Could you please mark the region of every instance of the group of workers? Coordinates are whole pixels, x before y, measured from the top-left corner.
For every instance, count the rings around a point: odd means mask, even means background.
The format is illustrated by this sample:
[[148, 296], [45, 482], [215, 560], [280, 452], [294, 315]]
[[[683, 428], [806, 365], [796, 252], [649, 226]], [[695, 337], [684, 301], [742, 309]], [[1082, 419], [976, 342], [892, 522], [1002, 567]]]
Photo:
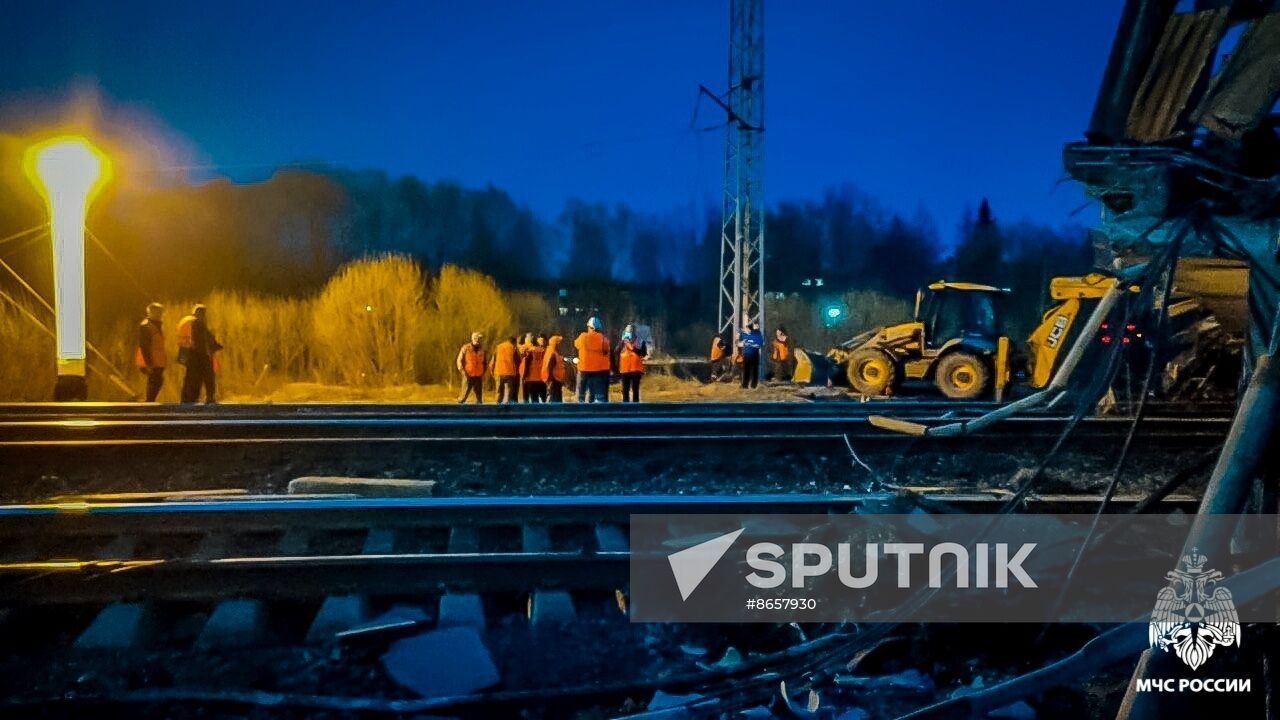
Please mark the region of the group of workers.
[[[614, 371], [620, 376], [623, 402], [640, 402], [648, 345], [637, 333], [634, 324], [627, 324], [616, 344], [609, 342], [599, 317], [591, 317], [573, 344], [575, 356], [569, 359], [559, 350], [563, 335], [527, 332], [521, 341], [511, 335], [488, 353], [482, 332], [472, 332], [470, 342], [460, 348], [455, 364], [464, 381], [459, 404], [471, 399], [482, 404], [486, 375], [495, 378], [498, 403], [558, 403], [564, 401], [564, 388], [571, 375], [575, 380], [577, 402], [608, 402], [610, 381]], [[182, 403], [196, 403], [203, 390], [206, 403], [215, 404], [218, 342], [208, 325], [208, 309], [199, 303], [177, 323], [178, 349], [177, 363], [185, 367], [180, 397]], [[725, 336], [713, 336], [710, 353], [713, 382], [732, 378], [737, 365], [742, 389], [757, 387], [765, 339], [758, 323], [752, 323], [740, 332], [732, 356]], [[145, 400], [154, 403], [161, 392], [169, 364], [163, 322], [164, 305], [153, 302], [147, 306], [145, 319], [140, 323], [135, 363], [146, 379]], [[768, 370], [770, 379], [787, 380], [792, 376], [795, 353], [785, 327], [778, 327], [771, 342]]]
[[[713, 382], [730, 380], [735, 373], [739, 373], [741, 388], [746, 389], [758, 387], [761, 357], [765, 343], [765, 338], [758, 322], [753, 322], [740, 331], [733, 353], [729, 353], [729, 343], [723, 335], [718, 334], [712, 337], [709, 356], [711, 364], [711, 378]], [[789, 381], [793, 375], [796, 360], [792, 341], [785, 327], [779, 326], [775, 330], [767, 366], [767, 378], [782, 381]]]
[[[222, 348], [209, 328], [207, 307], [198, 304], [177, 323], [178, 349], [177, 363], [186, 366], [180, 396], [182, 403], [197, 403], [203, 389], [206, 404], [215, 404], [217, 364], [217, 352]], [[169, 364], [163, 324], [164, 305], [153, 302], [146, 307], [144, 320], [140, 323], [137, 347], [135, 354], [135, 364], [146, 378], [145, 402], [155, 402], [163, 386], [165, 372]]]
[[484, 344], [484, 334], [473, 331], [470, 342], [460, 348], [455, 364], [463, 379], [463, 388], [458, 403], [465, 403], [473, 396], [476, 403], [483, 403], [484, 381], [487, 375], [495, 378], [498, 403], [528, 403], [563, 402], [563, 389], [571, 374], [576, 380], [577, 402], [608, 402], [610, 379], [615, 370], [621, 376], [622, 402], [639, 402], [641, 381], [644, 373], [644, 360], [648, 353], [647, 343], [639, 337], [633, 324], [627, 325], [617, 343], [610, 342], [598, 317], [588, 319], [585, 330], [574, 340], [575, 358], [567, 358], [560, 350], [561, 334], [526, 333], [519, 343], [514, 335], [497, 344], [490, 355]]

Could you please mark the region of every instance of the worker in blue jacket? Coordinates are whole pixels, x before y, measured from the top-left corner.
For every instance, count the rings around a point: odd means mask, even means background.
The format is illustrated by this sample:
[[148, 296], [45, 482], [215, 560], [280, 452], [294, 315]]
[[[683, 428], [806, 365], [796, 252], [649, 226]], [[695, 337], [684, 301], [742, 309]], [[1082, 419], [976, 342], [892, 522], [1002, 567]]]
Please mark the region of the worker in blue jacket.
[[749, 329], [744, 329], [739, 333], [738, 346], [742, 361], [742, 371], [741, 388], [754, 388], [758, 385], [758, 381], [761, 352], [764, 345], [764, 338], [758, 322], [751, 322]]

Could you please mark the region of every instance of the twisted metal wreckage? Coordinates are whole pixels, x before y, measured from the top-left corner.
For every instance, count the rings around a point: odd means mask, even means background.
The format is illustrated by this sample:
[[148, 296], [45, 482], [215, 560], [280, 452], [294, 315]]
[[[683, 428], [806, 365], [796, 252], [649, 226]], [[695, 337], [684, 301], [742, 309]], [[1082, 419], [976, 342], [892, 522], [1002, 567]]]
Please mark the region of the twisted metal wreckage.
[[[1067, 144], [1063, 154], [1065, 170], [1102, 204], [1101, 226], [1094, 231], [1095, 244], [1107, 247], [1115, 259], [1116, 280], [1087, 322], [1081, 337], [1092, 336], [1130, 284], [1144, 277], [1144, 289], [1160, 286], [1164, 292], [1150, 296], [1158, 312], [1166, 299], [1178, 256], [1227, 258], [1248, 263], [1248, 327], [1242, 388], [1231, 430], [1217, 459], [1184, 548], [1227, 558], [1232, 533], [1228, 523], [1212, 522], [1212, 516], [1250, 511], [1275, 513], [1277, 464], [1273, 455], [1280, 407], [1280, 365], [1275, 360], [1280, 338], [1280, 141], [1275, 133], [1280, 120], [1272, 111], [1280, 92], [1280, 3], [1255, 0], [1197, 0], [1190, 11], [1177, 12], [1177, 0], [1127, 0], [1084, 141]], [[946, 717], [978, 714], [1074, 680], [1135, 655], [1145, 646], [1145, 620], [1103, 632], [1070, 657], [977, 693], [924, 708], [909, 717]], [[953, 435], [970, 433], [1034, 405], [1059, 402], [1066, 395], [1066, 381], [1079, 362], [1084, 343], [1078, 340], [1048, 388], [978, 419], [926, 428], [886, 417], [874, 420], [881, 426], [921, 435]], [[1185, 713], [1196, 699], [1161, 697], [1135, 692], [1138, 678], [1177, 675], [1182, 669], [1149, 649], [1143, 653], [1120, 709], [1121, 718], [1155, 718], [1171, 708]], [[1280, 585], [1280, 559], [1274, 558], [1275, 538], [1262, 538], [1253, 549], [1256, 566], [1236, 576], [1233, 588], [1241, 602], [1260, 598]], [[1263, 654], [1275, 654], [1271, 643], [1258, 643]]]
[[[932, 427], [887, 416], [870, 416], [873, 425], [918, 436], [965, 436], [1033, 407], [1073, 400], [1076, 410], [1056, 445], [1008, 499], [1003, 512], [1014, 511], [1042, 479], [1045, 467], [1075, 426], [1110, 385], [1117, 363], [1116, 348], [1095, 372], [1069, 386], [1091, 339], [1112, 314], [1147, 306], [1159, 322], [1164, 322], [1179, 257], [1222, 258], [1248, 263], [1248, 326], [1242, 387], [1230, 432], [1218, 456], [1181, 556], [1195, 549], [1212, 557], [1228, 557], [1234, 531], [1229, 522], [1214, 522], [1212, 517], [1250, 512], [1276, 513], [1276, 464], [1272, 455], [1280, 407], [1280, 367], [1274, 360], [1280, 339], [1280, 120], [1271, 112], [1280, 96], [1280, 3], [1273, 0], [1126, 0], [1085, 140], [1065, 145], [1065, 171], [1103, 205], [1101, 226], [1093, 231], [1095, 244], [1111, 254], [1113, 279], [1046, 388], [978, 417]], [[1120, 709], [1121, 718], [1154, 718], [1221, 709], [1221, 697], [1139, 694], [1137, 681], [1152, 674], [1177, 677], [1184, 669], [1147, 649], [1148, 625], [1145, 616], [1101, 633], [1072, 654], [1029, 673], [914, 711], [908, 718], [974, 717], [1089, 676], [1143, 652]], [[825, 635], [767, 659], [773, 679], [784, 678], [782, 698], [772, 689], [774, 703], [789, 706], [786, 679], [812, 686], [834, 677], [853, 653], [869, 651], [892, 631], [888, 623]], [[1272, 596], [1280, 584], [1280, 558], [1275, 555], [1275, 538], [1253, 538], [1252, 556], [1236, 557], [1247, 568], [1222, 582], [1241, 605]], [[685, 709], [715, 713], [761, 701], [770, 694], [759, 682], [701, 692]], [[1104, 512], [1127, 460], [1132, 431], [1116, 462], [1098, 514]], [[1149, 501], [1163, 496], [1204, 468], [1188, 466], [1151, 494]], [[1274, 663], [1275, 643], [1257, 642], [1253, 656], [1268, 673]], [[1140, 423], [1156, 365], [1150, 362], [1133, 422]], [[1117, 306], [1139, 284], [1138, 302]], [[907, 604], [929, 603], [927, 591]], [[1078, 553], [1085, 553], [1092, 544], [1087, 536]]]

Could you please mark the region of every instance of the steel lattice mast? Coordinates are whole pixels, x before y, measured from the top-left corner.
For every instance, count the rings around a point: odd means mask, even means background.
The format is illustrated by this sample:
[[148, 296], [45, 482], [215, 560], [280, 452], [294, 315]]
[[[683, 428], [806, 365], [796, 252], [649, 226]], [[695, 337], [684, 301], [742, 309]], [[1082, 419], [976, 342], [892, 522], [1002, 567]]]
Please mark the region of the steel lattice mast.
[[756, 321], [764, 328], [764, 257], [765, 239], [763, 189], [764, 65], [763, 0], [730, 0], [728, 88], [723, 106], [728, 115], [723, 195], [719, 311], [719, 333], [732, 329], [734, 342], [745, 324]]

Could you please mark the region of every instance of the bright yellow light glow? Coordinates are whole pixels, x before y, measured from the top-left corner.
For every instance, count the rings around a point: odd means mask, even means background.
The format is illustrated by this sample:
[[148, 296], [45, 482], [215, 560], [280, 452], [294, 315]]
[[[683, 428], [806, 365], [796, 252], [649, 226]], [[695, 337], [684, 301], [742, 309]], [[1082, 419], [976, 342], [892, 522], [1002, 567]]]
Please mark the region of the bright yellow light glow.
[[106, 157], [84, 138], [62, 136], [34, 146], [27, 151], [24, 164], [28, 175], [45, 198], [49, 211], [53, 250], [58, 375], [84, 375], [86, 354], [85, 324], [84, 233], [87, 210], [95, 195], [110, 178], [110, 165]]

